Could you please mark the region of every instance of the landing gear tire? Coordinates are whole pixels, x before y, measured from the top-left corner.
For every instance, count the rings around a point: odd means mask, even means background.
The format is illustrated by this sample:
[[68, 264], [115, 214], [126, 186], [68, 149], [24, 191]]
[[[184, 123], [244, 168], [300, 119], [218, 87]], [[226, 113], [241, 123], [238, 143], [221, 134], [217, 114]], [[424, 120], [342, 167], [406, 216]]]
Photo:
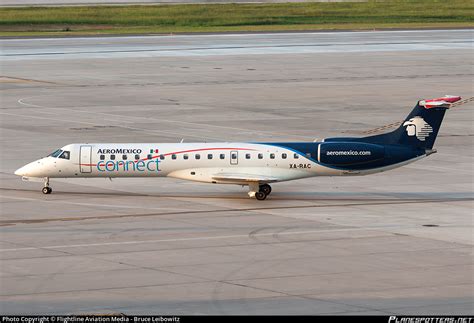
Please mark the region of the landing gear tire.
[[255, 194], [255, 198], [258, 200], [265, 200], [267, 196], [264, 192], [258, 191], [260, 192], [256, 192]]
[[49, 186], [49, 179], [50, 178], [46, 177], [44, 179], [44, 186], [42, 190], [42, 193], [45, 194], [51, 194], [52, 190]]
[[42, 189], [42, 193], [45, 194], [51, 194], [52, 190], [53, 189], [49, 187], [45, 187]]
[[265, 194], [265, 195], [269, 195], [272, 191], [272, 190], [271, 186], [267, 184], [262, 184], [264, 185], [260, 185], [259, 190], [261, 192]]

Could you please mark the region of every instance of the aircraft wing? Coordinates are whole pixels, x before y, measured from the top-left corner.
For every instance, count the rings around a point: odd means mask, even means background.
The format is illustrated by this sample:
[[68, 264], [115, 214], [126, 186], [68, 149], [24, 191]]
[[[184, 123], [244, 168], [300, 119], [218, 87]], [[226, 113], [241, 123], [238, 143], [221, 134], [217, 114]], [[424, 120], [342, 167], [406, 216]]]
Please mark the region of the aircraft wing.
[[267, 183], [275, 182], [279, 180], [278, 178], [264, 175], [253, 174], [233, 173], [219, 173], [212, 176], [213, 179], [219, 181], [246, 183], [252, 182]]

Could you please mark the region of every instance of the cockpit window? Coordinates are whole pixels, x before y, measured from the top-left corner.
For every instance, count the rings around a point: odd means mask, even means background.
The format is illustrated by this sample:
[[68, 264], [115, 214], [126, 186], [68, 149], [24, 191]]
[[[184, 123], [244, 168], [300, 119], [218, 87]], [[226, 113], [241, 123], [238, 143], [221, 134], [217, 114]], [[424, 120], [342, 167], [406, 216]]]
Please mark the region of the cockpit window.
[[55, 157], [55, 158], [59, 156], [61, 154], [62, 150], [60, 149], [59, 149], [55, 151], [49, 155], [47, 156], [54, 157]]
[[69, 160], [70, 158], [70, 152], [68, 151], [63, 151], [63, 153], [58, 157], [60, 158]]

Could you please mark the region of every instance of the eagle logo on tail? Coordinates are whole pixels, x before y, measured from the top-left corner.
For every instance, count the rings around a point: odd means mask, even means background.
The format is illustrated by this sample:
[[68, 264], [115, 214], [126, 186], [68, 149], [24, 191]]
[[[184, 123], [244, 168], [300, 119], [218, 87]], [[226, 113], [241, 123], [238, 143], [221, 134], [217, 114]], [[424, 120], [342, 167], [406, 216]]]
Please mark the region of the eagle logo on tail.
[[425, 141], [428, 136], [433, 132], [433, 128], [426, 122], [424, 120], [422, 117], [416, 116], [403, 123], [403, 126], [406, 126], [406, 129], [408, 136], [415, 136], [416, 134], [417, 139], [421, 141]]

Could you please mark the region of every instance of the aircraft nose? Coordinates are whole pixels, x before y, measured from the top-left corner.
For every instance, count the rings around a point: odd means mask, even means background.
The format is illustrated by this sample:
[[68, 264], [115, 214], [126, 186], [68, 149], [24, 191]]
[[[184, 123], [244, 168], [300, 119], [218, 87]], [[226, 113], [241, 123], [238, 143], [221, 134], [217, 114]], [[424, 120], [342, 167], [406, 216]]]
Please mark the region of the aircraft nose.
[[25, 167], [26, 166], [24, 166], [20, 168], [15, 171], [14, 174], [20, 176], [26, 176]]
[[41, 163], [38, 159], [38, 161], [33, 162], [26, 165], [18, 169], [14, 172], [15, 175], [27, 177], [41, 177]]

